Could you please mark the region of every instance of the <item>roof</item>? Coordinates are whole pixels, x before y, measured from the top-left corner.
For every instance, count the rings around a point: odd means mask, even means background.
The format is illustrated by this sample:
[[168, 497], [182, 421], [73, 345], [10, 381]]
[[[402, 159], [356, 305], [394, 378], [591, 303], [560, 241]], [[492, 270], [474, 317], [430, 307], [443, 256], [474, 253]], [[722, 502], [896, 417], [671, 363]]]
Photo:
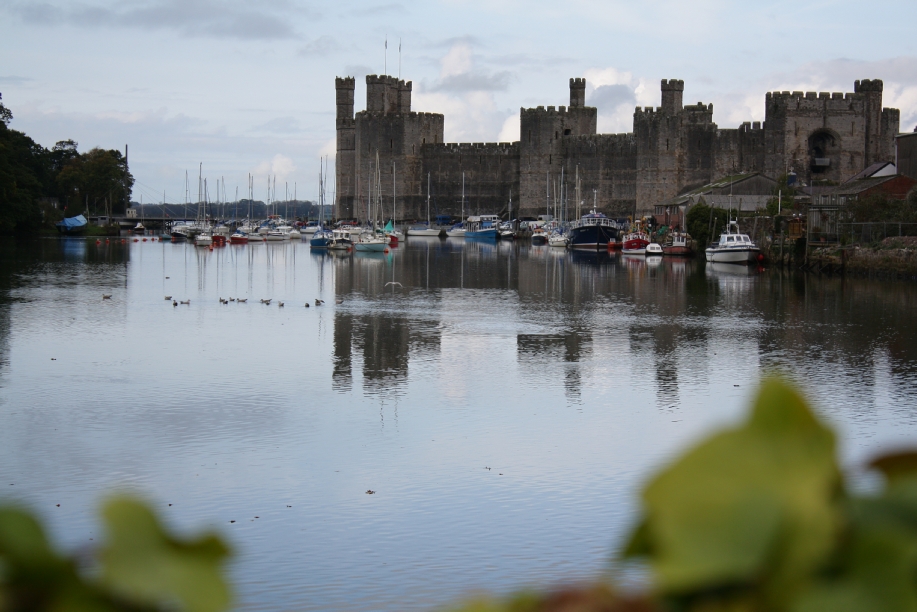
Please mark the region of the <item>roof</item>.
[[855, 195], [871, 189], [896, 178], [897, 175], [874, 177], [848, 181], [848, 182], [823, 192], [823, 195]]
[[853, 181], [880, 176], [893, 176], [898, 173], [895, 165], [891, 162], [877, 162], [869, 166], [846, 181], [845, 184]]
[[717, 190], [727, 188], [731, 185], [734, 186], [755, 177], [760, 176], [770, 181], [776, 182], [771, 179], [758, 172], [751, 172], [724, 176], [712, 182], [679, 195], [676, 199], [680, 199], [684, 196], [697, 195], [708, 193]]

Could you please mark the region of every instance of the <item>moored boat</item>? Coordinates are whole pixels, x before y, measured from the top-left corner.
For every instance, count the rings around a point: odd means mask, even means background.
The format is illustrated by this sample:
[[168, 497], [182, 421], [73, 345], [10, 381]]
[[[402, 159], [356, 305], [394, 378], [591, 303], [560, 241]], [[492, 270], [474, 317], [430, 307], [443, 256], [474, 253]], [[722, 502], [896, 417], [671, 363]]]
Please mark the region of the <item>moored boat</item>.
[[464, 238], [469, 239], [496, 240], [497, 236], [497, 224], [499, 221], [499, 217], [495, 215], [482, 215], [478, 216], [469, 216], [465, 224], [465, 229]]
[[616, 241], [618, 232], [616, 223], [603, 214], [594, 210], [572, 224], [567, 233], [569, 248], [578, 249], [603, 250], [607, 249], [610, 242]]
[[749, 264], [757, 261], [761, 251], [748, 235], [740, 233], [737, 220], [730, 220], [725, 232], [721, 234], [718, 242], [711, 245], [705, 250], [706, 261], [717, 263], [728, 263]]
[[663, 255], [664, 251], [662, 246], [657, 243], [650, 243], [646, 245], [645, 252], [646, 256], [659, 256]]
[[63, 219], [55, 224], [60, 234], [65, 235], [80, 235], [84, 233], [88, 224], [87, 219], [82, 215], [76, 215], [78, 216]]
[[649, 236], [644, 230], [643, 222], [637, 219], [634, 223], [630, 231], [622, 237], [622, 252], [626, 254], [645, 254], [647, 245], [650, 243]]
[[681, 232], [673, 232], [667, 241], [663, 246], [663, 253], [668, 256], [689, 256], [693, 254], [692, 239], [687, 233]]
[[249, 235], [239, 230], [237, 230], [229, 237], [230, 244], [247, 244], [249, 241]]

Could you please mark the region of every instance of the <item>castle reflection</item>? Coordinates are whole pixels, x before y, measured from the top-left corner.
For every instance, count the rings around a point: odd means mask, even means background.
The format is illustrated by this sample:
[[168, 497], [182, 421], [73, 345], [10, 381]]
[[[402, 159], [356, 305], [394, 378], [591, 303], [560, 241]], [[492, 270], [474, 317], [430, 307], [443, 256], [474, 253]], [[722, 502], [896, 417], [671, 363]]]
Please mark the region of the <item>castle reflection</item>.
[[[647, 373], [655, 390], [659, 410], [676, 410], [682, 400], [681, 387], [688, 381], [704, 383], [718, 377], [728, 378], [730, 365], [721, 361], [728, 352], [762, 367], [791, 367], [797, 373], [805, 373], [807, 359], [837, 360], [847, 374], [870, 386], [876, 361], [887, 362], [893, 377], [914, 378], [917, 349], [894, 331], [908, 327], [900, 317], [917, 297], [915, 291], [886, 283], [852, 282], [705, 264], [692, 259], [651, 258], [576, 252], [525, 245], [419, 238], [387, 254], [332, 257], [335, 293], [346, 302], [334, 314], [334, 386], [350, 390], [357, 369], [365, 394], [398, 394], [406, 387], [411, 365], [440, 355], [444, 333], [464, 341], [463, 351], [485, 350], [467, 338], [509, 337], [515, 339], [515, 360], [525, 381], [547, 380], [561, 386], [569, 403], [581, 402], [585, 385], [607, 384], [597, 378], [596, 369], [625, 378]], [[835, 333], [838, 321], [852, 318], [872, 335], [864, 352], [862, 337]], [[874, 316], [887, 311], [889, 320]]]

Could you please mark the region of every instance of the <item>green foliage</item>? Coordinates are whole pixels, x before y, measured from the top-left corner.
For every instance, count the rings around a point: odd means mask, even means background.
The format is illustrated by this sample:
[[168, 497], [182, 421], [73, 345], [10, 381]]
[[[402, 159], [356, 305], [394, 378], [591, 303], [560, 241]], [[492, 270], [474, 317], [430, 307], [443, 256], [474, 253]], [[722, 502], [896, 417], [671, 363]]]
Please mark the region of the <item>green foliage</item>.
[[847, 201], [846, 212], [850, 221], [858, 222], [917, 223], [917, 194], [909, 194], [906, 200], [893, 200], [882, 194], [877, 194], [863, 198]]
[[688, 232], [697, 242], [699, 250], [703, 250], [711, 241], [715, 240], [728, 224], [728, 214], [726, 210], [718, 208], [712, 208], [704, 203], [699, 203], [689, 208], [686, 218], [686, 227]]
[[837, 463], [834, 434], [814, 416], [799, 393], [778, 380], [767, 380], [762, 388], [745, 423], [707, 438], [653, 478], [643, 493], [641, 518], [618, 558], [623, 562], [638, 560], [650, 568], [653, 588], [636, 599], [622, 599], [609, 587], [514, 596], [504, 601], [478, 600], [459, 610], [489, 612], [570, 610], [611, 611], [641, 610], [767, 612], [917, 612], [917, 452], [882, 457], [871, 465], [887, 479], [885, 489], [869, 497], [850, 493]]
[[784, 174], [778, 180], [773, 192], [773, 197], [768, 202], [766, 206], [766, 211], [769, 216], [776, 216], [779, 212], [795, 210], [795, 197], [797, 193], [796, 187], [787, 185], [788, 175]]
[[37, 521], [22, 509], [0, 508], [0, 608], [3, 612], [73, 610], [89, 612], [158, 610], [179, 608], [188, 612], [216, 612], [229, 608], [230, 598], [228, 587], [222, 576], [222, 564], [228, 555], [228, 549], [212, 534], [190, 542], [178, 539], [166, 533], [156, 518], [142, 503], [128, 499], [115, 499], [104, 505], [103, 516], [108, 536], [97, 557], [97, 566], [84, 570], [74, 561], [53, 551]]
[[67, 217], [83, 212], [88, 202], [91, 211], [103, 211], [107, 202], [112, 213], [122, 213], [126, 207], [134, 180], [120, 151], [95, 149], [81, 155], [77, 150], [77, 143], [72, 140], [60, 141], [49, 151], [21, 132], [7, 128], [13, 114], [0, 103], [0, 234], [33, 234], [43, 221], [48, 222], [55, 220], [43, 215], [40, 203], [44, 198], [57, 198], [62, 207], [67, 207]]

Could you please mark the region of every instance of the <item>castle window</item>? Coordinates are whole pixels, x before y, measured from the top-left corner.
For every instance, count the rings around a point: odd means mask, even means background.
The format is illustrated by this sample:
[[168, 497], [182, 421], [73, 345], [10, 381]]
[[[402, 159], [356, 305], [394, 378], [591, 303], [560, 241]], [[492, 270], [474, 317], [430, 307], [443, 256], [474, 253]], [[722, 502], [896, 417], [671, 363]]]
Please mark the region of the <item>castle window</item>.
[[424, 137], [422, 140], [422, 144], [425, 144], [426, 140]]
[[416, 145], [412, 144], [412, 154], [416, 153], [416, 148], [415, 150]]
[[552, 162], [552, 155], [549, 155], [549, 166]]
[[564, 130], [564, 135], [570, 135], [571, 133], [571, 128], [570, 130], [569, 128]]
[[555, 131], [555, 139], [558, 139], [559, 137], [559, 135], [557, 131]]
[[528, 139], [531, 144], [532, 141], [532, 135], [531, 130], [529, 130], [528, 135]]
[[669, 139], [666, 139], [666, 151], [670, 150], [669, 149]]
[[390, 149], [393, 150], [393, 140], [394, 139], [390, 140]]

